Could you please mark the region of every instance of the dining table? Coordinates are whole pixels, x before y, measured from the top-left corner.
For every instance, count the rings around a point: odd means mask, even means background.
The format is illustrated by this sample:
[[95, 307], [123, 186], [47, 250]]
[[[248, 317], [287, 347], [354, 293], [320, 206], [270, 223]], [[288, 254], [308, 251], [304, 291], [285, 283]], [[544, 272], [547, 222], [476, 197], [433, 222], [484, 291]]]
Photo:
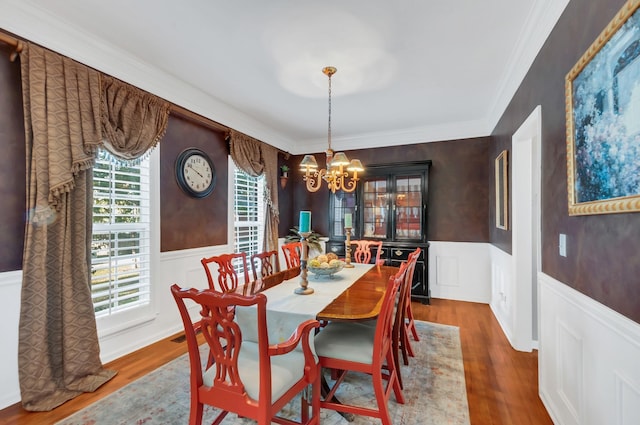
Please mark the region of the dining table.
[[[252, 282], [249, 287], [239, 287], [236, 292], [246, 294], [260, 292], [267, 297], [267, 321], [270, 343], [278, 343], [287, 339], [297, 324], [309, 319], [316, 319], [320, 321], [361, 321], [375, 319], [379, 314], [389, 278], [399, 271], [397, 267], [380, 265], [355, 263], [353, 268], [344, 268], [339, 273], [329, 276], [315, 275], [311, 274], [307, 275], [308, 286], [314, 289], [313, 293], [306, 295], [294, 293], [300, 285], [301, 276], [295, 276], [267, 288], [259, 282]], [[245, 328], [250, 329], [253, 321], [250, 317], [244, 317], [243, 309], [239, 309], [239, 317], [237, 311], [237, 318], [245, 333]]]
[[394, 266], [374, 265], [365, 265], [355, 264], [354, 267], [369, 266], [368, 270], [357, 279], [319, 312], [315, 315], [317, 320], [328, 321], [334, 320], [339, 321], [360, 321], [374, 319], [379, 315], [383, 300], [389, 280], [393, 276], [398, 272], [399, 268]]

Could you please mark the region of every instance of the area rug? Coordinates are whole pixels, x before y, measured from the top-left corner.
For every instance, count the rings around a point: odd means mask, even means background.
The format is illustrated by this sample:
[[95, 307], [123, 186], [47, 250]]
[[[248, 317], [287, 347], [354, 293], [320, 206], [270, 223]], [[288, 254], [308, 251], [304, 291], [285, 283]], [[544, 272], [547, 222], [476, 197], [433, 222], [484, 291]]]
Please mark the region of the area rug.
[[[393, 425], [415, 425], [438, 424], [465, 425], [470, 424], [459, 332], [457, 327], [418, 321], [416, 325], [420, 338], [419, 342], [411, 341], [416, 357], [410, 359], [408, 366], [402, 366], [405, 405], [397, 404], [392, 394], [389, 404]], [[189, 395], [188, 356], [184, 355], [178, 358], [56, 424], [57, 425], [150, 425], [157, 424], [170, 425], [187, 424], [189, 417]], [[344, 401], [352, 401], [364, 405], [375, 405], [375, 399], [368, 375], [349, 373], [337, 396]], [[380, 424], [378, 419], [356, 416], [353, 422], [348, 422], [338, 413], [322, 408], [321, 424], [326, 425], [357, 425]], [[250, 424], [255, 422], [229, 414], [221, 424]], [[294, 418], [299, 412], [299, 401], [284, 408], [281, 415]], [[211, 423], [217, 411], [212, 408], [206, 408], [203, 423]]]

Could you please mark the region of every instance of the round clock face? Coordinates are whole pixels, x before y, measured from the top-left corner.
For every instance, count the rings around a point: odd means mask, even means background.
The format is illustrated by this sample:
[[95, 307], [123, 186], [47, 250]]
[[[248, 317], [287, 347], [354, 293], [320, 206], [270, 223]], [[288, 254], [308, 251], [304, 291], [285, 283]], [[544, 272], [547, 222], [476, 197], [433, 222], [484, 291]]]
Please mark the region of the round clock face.
[[206, 153], [198, 149], [192, 148], [184, 151], [179, 155], [176, 164], [176, 176], [179, 186], [186, 192], [192, 196], [200, 198], [207, 196], [212, 192], [215, 186], [216, 178], [215, 169], [213, 163]]

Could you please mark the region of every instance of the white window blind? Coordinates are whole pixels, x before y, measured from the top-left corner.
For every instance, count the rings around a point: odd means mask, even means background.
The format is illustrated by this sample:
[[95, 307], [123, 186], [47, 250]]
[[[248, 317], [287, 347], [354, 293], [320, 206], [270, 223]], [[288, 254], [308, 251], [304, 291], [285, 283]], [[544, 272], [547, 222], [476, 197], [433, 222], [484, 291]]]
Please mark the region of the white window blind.
[[149, 159], [144, 160], [138, 165], [121, 165], [108, 152], [101, 150], [93, 170], [93, 232], [91, 253], [92, 259], [91, 282], [92, 296], [96, 317], [111, 315], [115, 312], [150, 303], [150, 181]]
[[[265, 186], [265, 180], [263, 176], [255, 177], [250, 176], [239, 169], [235, 168], [234, 177], [234, 252], [245, 252], [248, 258], [253, 254], [261, 252], [263, 247], [264, 230], [265, 210], [266, 205], [264, 188]], [[235, 265], [237, 272], [242, 273], [239, 264]]]

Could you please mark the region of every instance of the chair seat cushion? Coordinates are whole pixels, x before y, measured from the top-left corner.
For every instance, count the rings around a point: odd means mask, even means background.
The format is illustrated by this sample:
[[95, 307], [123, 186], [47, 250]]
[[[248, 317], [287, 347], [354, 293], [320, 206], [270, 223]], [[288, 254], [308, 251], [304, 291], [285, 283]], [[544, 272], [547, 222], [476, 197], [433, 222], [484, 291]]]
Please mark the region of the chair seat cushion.
[[326, 357], [366, 364], [373, 364], [373, 357], [374, 339], [376, 328], [375, 326], [370, 326], [359, 323], [337, 322], [331, 322], [320, 331], [315, 337], [314, 342], [316, 354], [321, 357]]
[[[289, 353], [271, 357], [271, 376], [272, 402], [278, 399], [297, 382], [303, 378], [305, 362], [303, 353], [298, 350], [294, 350]], [[245, 386], [245, 390], [248, 396], [255, 400], [259, 400], [259, 361], [258, 344], [250, 341], [243, 341], [240, 352], [238, 356], [238, 366], [240, 378]], [[207, 386], [212, 386], [214, 377], [216, 365], [215, 364], [207, 370], [203, 376], [203, 383]]]

